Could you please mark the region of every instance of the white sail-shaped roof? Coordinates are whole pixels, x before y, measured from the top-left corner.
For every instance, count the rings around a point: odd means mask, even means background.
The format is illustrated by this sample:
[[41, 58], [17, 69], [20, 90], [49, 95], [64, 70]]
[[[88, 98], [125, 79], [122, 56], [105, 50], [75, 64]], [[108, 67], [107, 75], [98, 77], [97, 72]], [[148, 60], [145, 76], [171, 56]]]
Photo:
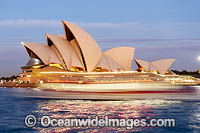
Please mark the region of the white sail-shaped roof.
[[150, 67], [150, 63], [146, 61], [137, 59], [135, 59], [137, 65], [138, 65], [144, 69], [145, 71], [149, 71]]
[[150, 63], [149, 71], [156, 71], [154, 70], [158, 71], [158, 68], [154, 66], [154, 65]]
[[73, 48], [72, 54], [71, 65], [71, 66], [75, 66], [79, 67], [84, 68], [84, 67], [79, 58], [77, 54]]
[[85, 67], [83, 66], [77, 53], [73, 47], [73, 45], [71, 45], [71, 43], [62, 37], [52, 35], [48, 34], [45, 35], [54, 43], [54, 44], [58, 51], [61, 56], [61, 57], [64, 61], [64, 62], [67, 66], [68, 70], [69, 68], [70, 70], [71, 66], [75, 66], [83, 68]]
[[[69, 42], [66, 40], [60, 37], [54, 35], [48, 34], [46, 34], [47, 39], [50, 39], [53, 43], [57, 49], [59, 53], [60, 54], [63, 61], [67, 68], [70, 69], [71, 67], [72, 52], [72, 48]], [[46, 42], [49, 43], [49, 41]], [[51, 45], [53, 44], [48, 44]]]
[[133, 62], [135, 48], [131, 47], [118, 47], [110, 49], [103, 53], [105, 54], [105, 55], [110, 57], [123, 68], [125, 69], [123, 70], [130, 70], [132, 65], [132, 60]]
[[[53, 52], [58, 58], [58, 59], [60, 63], [63, 67], [64, 68], [66, 69], [66, 66], [64, 62], [63, 61], [62, 57], [59, 52], [55, 45], [52, 45], [51, 47], [47, 45]], [[50, 63], [54, 63], [52, 61], [55, 59], [54, 56], [50, 55], [50, 61], [51, 59]]]
[[[27, 50], [27, 48], [32, 52], [46, 65], [50, 63], [56, 63], [61, 64], [61, 63], [58, 58], [57, 56], [49, 46], [38, 43], [23, 42], [21, 43]], [[28, 51], [27, 51], [28, 53], [30, 52]], [[30, 54], [29, 55], [30, 57]]]
[[96, 67], [100, 67], [110, 70], [110, 71], [113, 70], [120, 68], [124, 68], [121, 66], [110, 57], [106, 55], [102, 55], [102, 57], [99, 62], [96, 66]]
[[66, 39], [64, 35], [60, 34], [57, 35], [57, 36], [62, 38], [65, 39]]
[[149, 62], [137, 59], [135, 59], [137, 65], [142, 67], [144, 70], [149, 72], [150, 71], [155, 71], [155, 70], [159, 72], [161, 74], [165, 74], [169, 68], [173, 63], [175, 60], [176, 59], [163, 59], [154, 61], [150, 63]]
[[102, 56], [102, 52], [100, 48], [99, 47], [96, 42], [88, 33], [78, 26], [67, 21], [62, 20], [63, 24], [65, 30], [66, 38], [69, 42], [70, 41], [74, 39], [76, 39], [78, 46], [79, 47], [82, 54], [83, 61], [85, 65], [87, 71], [91, 71], [90, 72], [94, 70], [96, 65], [101, 58]]
[[108, 63], [108, 64], [110, 68], [110, 70], [114, 70], [120, 68], [121, 68], [125, 69], [113, 59], [110, 57], [106, 55], [104, 55], [105, 58]]
[[74, 39], [70, 41], [70, 43], [74, 51], [73, 52], [72, 66], [77, 66], [83, 68], [85, 71], [85, 67], [83, 61], [82, 55], [79, 47], [76, 40]]
[[99, 63], [95, 66], [97, 67], [101, 67], [106, 69], [109, 70], [111, 69], [107, 61], [105, 56], [103, 54], [102, 57], [99, 61]]
[[157, 69], [157, 71], [161, 74], [165, 74], [169, 68], [173, 63], [175, 60], [176, 59], [161, 59], [163, 60], [158, 60], [150, 63]]

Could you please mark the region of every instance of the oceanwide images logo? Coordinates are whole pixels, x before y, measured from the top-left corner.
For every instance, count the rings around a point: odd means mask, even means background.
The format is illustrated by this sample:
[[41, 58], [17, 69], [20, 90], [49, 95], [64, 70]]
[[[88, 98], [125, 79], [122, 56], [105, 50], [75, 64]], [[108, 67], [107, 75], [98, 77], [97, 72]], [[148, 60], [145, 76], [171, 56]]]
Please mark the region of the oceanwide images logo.
[[118, 119], [110, 118], [107, 116], [106, 116], [103, 118], [97, 117], [99, 116], [90, 117], [83, 119], [77, 119], [73, 118], [69, 119], [58, 119], [52, 118], [49, 116], [42, 116], [41, 119], [38, 120], [34, 115], [27, 115], [24, 120], [26, 126], [30, 128], [34, 127], [38, 123], [43, 127], [119, 127], [128, 129], [132, 129], [135, 127], [175, 127], [175, 119], [148, 119], [150, 118], [142, 119], [121, 119], [123, 118]]

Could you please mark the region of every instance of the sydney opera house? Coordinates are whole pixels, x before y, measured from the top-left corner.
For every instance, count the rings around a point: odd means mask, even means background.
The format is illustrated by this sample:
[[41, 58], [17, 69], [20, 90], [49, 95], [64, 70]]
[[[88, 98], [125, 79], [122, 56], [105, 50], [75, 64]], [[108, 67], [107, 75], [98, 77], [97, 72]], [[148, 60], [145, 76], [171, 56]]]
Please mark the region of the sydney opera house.
[[[118, 47], [110, 49], [106, 51], [102, 51], [95, 40], [91, 37], [88, 33], [78, 26], [67, 21], [62, 21], [65, 33], [65, 36], [60, 34], [56, 35], [48, 34], [45, 35], [47, 44], [34, 43], [30, 42], [22, 42], [22, 44], [26, 50], [30, 58], [30, 59], [26, 66], [22, 66], [23, 72], [18, 76], [19, 81], [24, 82], [32, 83], [55, 82], [93, 82], [97, 83], [108, 82], [132, 82], [140, 80], [144, 81], [148, 80], [154, 81], [154, 80], [158, 81], [163, 80], [163, 75], [171, 73], [168, 70], [169, 68], [175, 60], [173, 59], [167, 59], [159, 60], [152, 62], [148, 62], [134, 58], [135, 48], [131, 47]], [[133, 62], [134, 60], [138, 67], [137, 71], [131, 71]]]

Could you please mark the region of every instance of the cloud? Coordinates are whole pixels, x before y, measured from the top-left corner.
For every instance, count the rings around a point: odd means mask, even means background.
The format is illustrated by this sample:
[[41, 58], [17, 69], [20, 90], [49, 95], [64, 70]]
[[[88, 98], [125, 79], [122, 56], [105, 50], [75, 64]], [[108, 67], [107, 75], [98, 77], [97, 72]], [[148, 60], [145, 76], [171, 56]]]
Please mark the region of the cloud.
[[193, 45], [187, 46], [179, 46], [173, 45], [175, 46], [141, 46], [135, 47], [141, 49], [145, 51], [147, 49], [151, 49], [156, 51], [168, 49], [169, 50], [178, 51], [183, 52], [183, 50], [189, 51], [193, 52], [191, 51], [199, 51], [200, 50], [200, 46]]
[[[42, 19], [13, 19], [11, 20], [1, 20], [0, 22], [0, 26], [9, 26], [16, 27], [59, 27], [57, 26], [61, 25], [61, 20]], [[133, 22], [116, 23], [102, 22], [72, 22], [83, 27], [88, 28], [117, 28], [124, 27], [135, 26], [139, 23]]]
[[98, 39], [97, 41], [101, 42], [105, 43], [104, 42], [108, 43], [123, 42], [164, 42], [168, 41], [166, 42], [171, 41], [200, 41], [200, 38], [175, 38], [177, 39], [171, 38], [159, 38], [161, 39], [155, 38], [119, 38], [121, 39], [117, 38], [112, 38], [114, 39]]
[[[25, 27], [39, 27], [43, 26], [48, 27], [58, 27], [56, 26], [61, 25], [61, 20], [42, 19], [13, 19], [9, 20], [1, 20], [0, 22], [0, 26], [8, 26]], [[136, 22], [126, 22], [120, 23], [98, 22], [71, 22], [83, 27], [90, 28], [109, 28], [107, 27], [111, 28], [124, 27], [131, 26], [135, 26], [139, 24]]]
[[[74, 23], [84, 28], [90, 33], [95, 36], [102, 36], [103, 39], [116, 35], [125, 38], [126, 36], [126, 40], [131, 41], [132, 37], [138, 38], [143, 37], [147, 37], [151, 39], [154, 39], [154, 41], [159, 40], [156, 38], [195, 38], [199, 37], [200, 31], [198, 30], [200, 26], [200, 23], [157, 23], [159, 24], [153, 23], [143, 23], [134, 21], [132, 22], [117, 22], [119, 23], [111, 22], [80, 22], [72, 21], [72, 23]], [[0, 27], [5, 29], [6, 28], [12, 27], [21, 28], [25, 27], [32, 28], [54, 28], [61, 29], [62, 25], [60, 20], [46, 19], [13, 19], [9, 20], [0, 20]]]
[[[76, 24], [88, 28], [86, 27], [97, 28], [108, 28], [133, 27], [138, 27], [144, 30], [145, 29], [155, 29], [156, 31], [155, 27], [159, 27], [158, 29], [162, 28], [165, 29], [177, 27], [184, 28], [185, 26], [196, 27], [200, 27], [200, 23], [158, 23], [160, 24], [152, 23], [154, 24], [148, 23], [143, 23], [135, 21], [136, 22], [121, 22], [117, 23], [113, 22], [79, 22], [73, 21], [71, 22]], [[49, 19], [12, 19], [8, 20], [0, 20], [0, 26], [28, 26], [32, 27], [37, 26], [56, 26], [61, 25], [61, 20]]]
[[123, 27], [136, 26], [140, 23], [137, 22], [127, 22], [117, 23], [113, 23], [109, 22], [111, 23], [107, 22], [73, 22], [83, 27], [88, 28], [119, 28]]
[[0, 22], [0, 26], [5, 27], [3, 26], [16, 27], [57, 27], [62, 24], [61, 23], [61, 22], [57, 20], [50, 20], [40, 19], [42, 20], [38, 19], [14, 19], [10, 20], [1, 20]]

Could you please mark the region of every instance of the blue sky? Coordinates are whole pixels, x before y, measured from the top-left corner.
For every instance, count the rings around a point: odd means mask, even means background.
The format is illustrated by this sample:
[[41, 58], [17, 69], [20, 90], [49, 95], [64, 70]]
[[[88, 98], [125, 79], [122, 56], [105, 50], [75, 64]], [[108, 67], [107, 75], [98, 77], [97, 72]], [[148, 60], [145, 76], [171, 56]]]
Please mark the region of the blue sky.
[[0, 71], [0, 76], [6, 76], [19, 73], [21, 66], [25, 65], [29, 58], [24, 49], [20, 43], [22, 41], [46, 43], [44, 34], [47, 33], [55, 34], [60, 33], [64, 33], [61, 22], [62, 19], [70, 21], [77, 24], [83, 28], [88, 32], [96, 39], [103, 51], [113, 47], [122, 46], [131, 46], [136, 48], [135, 57], [139, 59], [150, 61], [163, 58], [173, 58], [177, 59], [171, 68], [181, 70], [185, 69], [190, 70], [195, 70], [200, 68], [200, 62], [198, 62], [197, 58], [200, 54], [200, 18], [199, 16], [200, 10], [199, 6], [200, 2], [199, 0], [132, 0], [98, 0], [83, 0], [85, 1], [77, 0], [36, 0], [32, 1], [22, 0], [0, 0]]

